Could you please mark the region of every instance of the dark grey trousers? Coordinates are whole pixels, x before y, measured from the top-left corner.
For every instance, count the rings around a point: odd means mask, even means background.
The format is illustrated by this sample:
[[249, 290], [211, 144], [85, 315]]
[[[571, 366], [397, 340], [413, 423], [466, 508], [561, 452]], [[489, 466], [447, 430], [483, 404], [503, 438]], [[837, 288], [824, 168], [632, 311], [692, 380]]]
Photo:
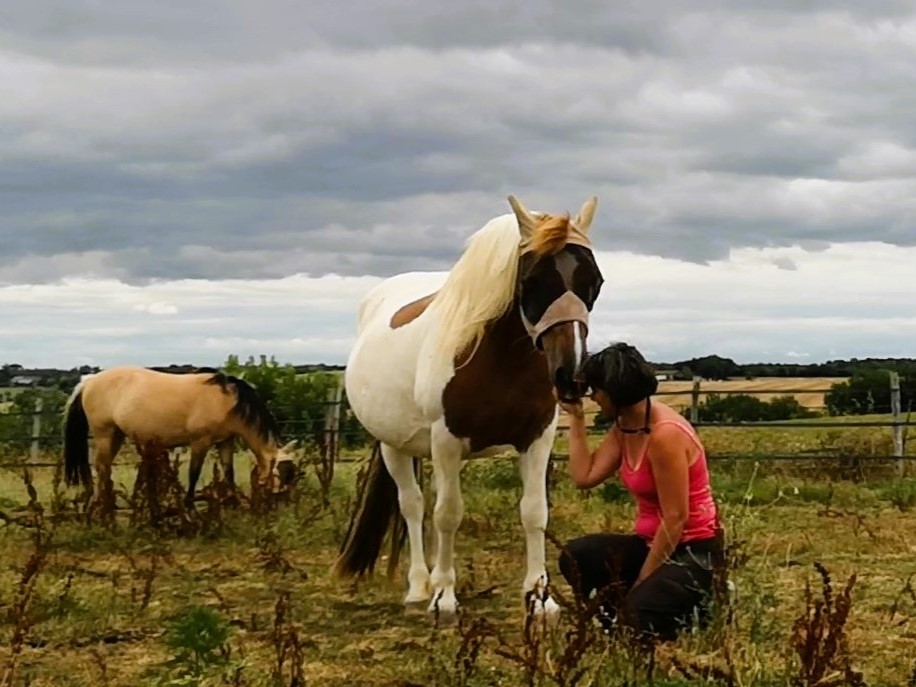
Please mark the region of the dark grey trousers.
[[642, 634], [651, 635], [663, 640], [673, 640], [681, 629], [692, 624], [695, 618], [705, 621], [713, 587], [713, 564], [720, 545], [716, 538], [688, 542], [678, 545], [670, 558], [651, 575], [634, 588], [635, 582], [650, 550], [647, 542], [637, 535], [615, 534], [591, 534], [568, 541], [559, 561], [560, 572], [581, 598], [588, 600], [594, 592], [603, 596], [600, 620], [608, 630], [616, 623], [634, 628]]

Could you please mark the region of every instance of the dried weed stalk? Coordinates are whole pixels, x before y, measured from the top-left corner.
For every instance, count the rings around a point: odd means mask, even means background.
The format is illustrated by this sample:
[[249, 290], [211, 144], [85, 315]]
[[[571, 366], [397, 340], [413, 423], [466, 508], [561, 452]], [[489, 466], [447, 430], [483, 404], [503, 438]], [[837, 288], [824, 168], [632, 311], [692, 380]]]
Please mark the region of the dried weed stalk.
[[196, 512], [185, 504], [185, 494], [179, 478], [178, 469], [178, 458], [171, 462], [168, 449], [157, 442], [150, 442], [136, 447], [141, 458], [133, 491], [129, 499], [131, 510], [131, 526], [137, 526], [148, 520], [148, 524], [154, 529], [160, 531], [171, 531], [180, 536], [194, 535], [201, 530], [200, 519]]
[[[261, 568], [270, 572], [277, 572], [284, 574], [295, 571], [295, 567], [287, 558], [283, 547], [274, 531], [267, 529], [257, 535], [256, 540], [258, 551], [256, 555], [258, 563]], [[305, 571], [301, 573], [303, 580], [307, 578]]]
[[170, 551], [165, 547], [157, 544], [153, 546], [148, 556], [148, 562], [146, 566], [140, 564], [134, 556], [125, 549], [120, 550], [127, 561], [132, 574], [131, 581], [131, 599], [133, 603], [139, 603], [140, 610], [144, 610], [148, 607], [153, 595], [154, 583], [161, 568], [162, 562], [174, 562]]
[[14, 628], [10, 642], [9, 657], [0, 679], [0, 687], [12, 687], [16, 676], [19, 658], [33, 622], [29, 612], [38, 578], [46, 564], [51, 547], [52, 534], [45, 531], [43, 521], [43, 509], [37, 499], [37, 495], [31, 482], [31, 478], [26, 470], [25, 480], [30, 497], [29, 510], [33, 518], [33, 549], [21, 572], [15, 599], [7, 613], [7, 620]]
[[[573, 687], [587, 682], [603, 660], [614, 651], [624, 656], [624, 662], [632, 672], [650, 678], [654, 667], [655, 644], [621, 626], [610, 632], [604, 630], [597, 620], [616, 590], [609, 587], [590, 599], [581, 599], [578, 594], [569, 598], [556, 588], [550, 588], [550, 595], [561, 608], [562, 626], [553, 631], [543, 625], [543, 616], [527, 613], [520, 640], [511, 640], [496, 626], [485, 618], [467, 619], [464, 614], [459, 616], [458, 634], [461, 639], [453, 664], [453, 683], [463, 687], [474, 674], [481, 649], [485, 643], [492, 641], [494, 654], [509, 661], [521, 670], [521, 682], [532, 687], [547, 681], [560, 687]], [[551, 532], [545, 534], [553, 544], [562, 550], [563, 546]], [[526, 607], [530, 609], [536, 600], [533, 592], [526, 601]], [[546, 598], [546, 589], [541, 592]]]
[[170, 461], [169, 451], [157, 442], [151, 442], [138, 447], [141, 459], [132, 495], [124, 496], [131, 508], [131, 526], [139, 526], [147, 523], [159, 533], [168, 533], [181, 537], [191, 537], [201, 534], [219, 534], [223, 529], [222, 507], [225, 502], [238, 499], [238, 494], [220, 479], [218, 466], [214, 467], [214, 482], [196, 493], [207, 503], [207, 508], [200, 511], [186, 501], [186, 491], [179, 478], [179, 460], [177, 456]]
[[[907, 577], [902, 588], [898, 593], [889, 611], [888, 618], [888, 622], [893, 622], [900, 611], [905, 599], [908, 598], [916, 605], [916, 590], [912, 585], [913, 576], [912, 574]], [[901, 622], [901, 624], [908, 622], [908, 618], [904, 618]]]
[[108, 665], [104, 654], [97, 648], [94, 647], [89, 650], [95, 664], [99, 671], [99, 676], [97, 684], [107, 687], [110, 683], [108, 672]]
[[792, 684], [798, 687], [837, 687], [843, 685], [857, 687], [865, 685], [862, 674], [851, 667], [847, 635], [845, 626], [852, 606], [852, 591], [856, 578], [855, 572], [851, 575], [843, 591], [838, 595], [834, 594], [830, 575], [823, 565], [816, 563], [814, 565], [821, 577], [821, 595], [818, 599], [813, 595], [810, 583], [805, 584], [805, 608], [793, 625], [791, 640], [792, 646], [799, 659], [798, 674], [793, 679]]
[[299, 635], [300, 626], [290, 620], [290, 592], [282, 591], [279, 595], [275, 604], [273, 629], [271, 636], [275, 654], [275, 661], [271, 675], [273, 684], [291, 687], [303, 687], [306, 683], [304, 668], [304, 643]]

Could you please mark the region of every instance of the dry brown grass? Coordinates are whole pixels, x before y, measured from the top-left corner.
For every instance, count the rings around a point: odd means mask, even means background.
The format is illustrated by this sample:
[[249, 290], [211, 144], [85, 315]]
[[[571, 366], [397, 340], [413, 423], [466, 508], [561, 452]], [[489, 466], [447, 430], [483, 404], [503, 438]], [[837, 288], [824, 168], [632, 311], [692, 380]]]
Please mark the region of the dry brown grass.
[[[524, 684], [519, 668], [489, 641], [469, 648], [453, 629], [434, 633], [425, 616], [405, 614], [401, 601], [405, 585], [389, 583], [381, 573], [357, 587], [335, 582], [327, 575], [346, 527], [353, 470], [348, 465], [336, 475], [330, 508], [316, 515], [308, 498], [256, 518], [245, 512], [230, 512], [221, 535], [158, 542], [128, 526], [122, 515], [115, 530], [69, 523], [62, 525], [31, 597], [24, 647], [17, 659], [18, 673], [32, 685], [136, 685], [174, 679], [173, 655], [163, 638], [170, 620], [193, 604], [216, 608], [230, 628], [227, 664], [213, 669], [200, 684], [273, 685], [303, 681], [324, 685]], [[733, 630], [685, 638], [657, 659], [656, 676], [681, 684], [675, 664], [724, 666], [724, 647], [742, 686], [783, 686], [796, 673], [791, 627], [806, 607], [805, 587], [820, 580], [812, 564], [823, 563], [837, 581], [858, 575], [846, 629], [850, 660], [870, 685], [905, 684], [912, 671], [912, 648], [916, 642], [916, 599], [908, 582], [916, 578], [916, 510], [895, 508], [877, 488], [842, 483], [832, 487], [783, 475], [776, 483], [760, 473], [755, 478], [716, 476], [730, 533], [743, 541], [750, 560], [733, 576], [739, 588]], [[469, 621], [483, 617], [511, 644], [520, 642], [524, 540], [518, 518], [518, 476], [511, 461], [476, 462], [464, 471], [466, 514], [457, 539], [458, 592]], [[575, 492], [558, 472], [552, 494], [551, 529], [561, 540], [588, 531], [628, 531], [634, 515], [630, 501], [612, 491]], [[33, 550], [28, 532], [12, 525], [0, 532], [0, 610], [16, 604], [15, 590]], [[593, 684], [617, 685], [625, 656], [590, 652], [581, 659], [599, 678]], [[11, 658], [7, 646], [16, 626], [0, 623], [0, 668]], [[559, 584], [555, 549], [549, 546], [549, 570]], [[278, 553], [283, 565], [265, 565], [265, 554]], [[471, 652], [476, 666], [462, 683]], [[309, 498], [320, 499], [316, 482]], [[283, 683], [272, 682], [270, 675], [282, 675]], [[155, 560], [155, 579], [148, 583]]]

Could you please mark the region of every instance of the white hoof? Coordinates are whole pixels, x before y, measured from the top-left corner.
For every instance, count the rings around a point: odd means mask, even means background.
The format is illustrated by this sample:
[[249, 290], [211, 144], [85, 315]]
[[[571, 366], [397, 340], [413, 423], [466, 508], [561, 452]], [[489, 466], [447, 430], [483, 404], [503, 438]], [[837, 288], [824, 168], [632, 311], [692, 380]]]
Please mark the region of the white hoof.
[[459, 605], [453, 593], [446, 593], [445, 590], [440, 590], [433, 595], [432, 600], [427, 608], [427, 612], [432, 622], [438, 627], [448, 627], [456, 624], [458, 619]]
[[559, 623], [560, 613], [560, 607], [551, 597], [547, 596], [546, 598], [537, 598], [533, 599], [529, 609], [529, 615], [533, 629], [537, 632], [545, 632], [555, 630]]

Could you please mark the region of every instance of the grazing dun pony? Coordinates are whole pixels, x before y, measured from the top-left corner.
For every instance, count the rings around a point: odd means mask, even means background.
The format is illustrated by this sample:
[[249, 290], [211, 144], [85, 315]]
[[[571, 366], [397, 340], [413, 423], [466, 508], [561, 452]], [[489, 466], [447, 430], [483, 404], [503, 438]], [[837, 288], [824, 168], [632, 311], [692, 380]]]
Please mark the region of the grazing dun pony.
[[[573, 401], [585, 393], [577, 378], [586, 356], [587, 319], [604, 281], [590, 248], [589, 231], [598, 199], [588, 198], [575, 217], [530, 212], [513, 196], [508, 197], [513, 213], [494, 218], [470, 237], [462, 255], [434, 293], [429, 293], [431, 274], [407, 273], [385, 280], [368, 293], [359, 306], [356, 340], [345, 373], [346, 394], [355, 415], [377, 441], [363, 491], [334, 571], [341, 576], [359, 576], [373, 569], [388, 527], [400, 528], [398, 508], [406, 526], [410, 556], [406, 605], [423, 605], [443, 623], [455, 620], [458, 604], [455, 593], [454, 540], [464, 512], [458, 476], [464, 458], [513, 448], [520, 454], [519, 467], [524, 488], [519, 513], [526, 538], [527, 568], [522, 587], [526, 611], [554, 622], [560, 609], [549, 594], [545, 560], [544, 532], [547, 524], [546, 471], [557, 424], [557, 398]], [[414, 470], [413, 457], [431, 457], [436, 491], [434, 522], [438, 538], [436, 561], [430, 575], [425, 558], [422, 531], [424, 503]]]
[[186, 502], [191, 505], [204, 460], [211, 446], [217, 446], [227, 482], [234, 485], [233, 451], [236, 437], [241, 438], [257, 458], [259, 482], [266, 484], [270, 475], [291, 474], [289, 470], [278, 470], [278, 464], [293, 460], [288, 452], [295, 442], [279, 447], [279, 430], [272, 414], [251, 386], [243, 380], [220, 373], [173, 374], [132, 366], [118, 366], [87, 376], [76, 388], [65, 406], [64, 449], [65, 478], [68, 485], [82, 484], [92, 490], [88, 442], [90, 432], [93, 440], [93, 455], [100, 495], [112, 496], [111, 465], [126, 438], [138, 445], [155, 444], [167, 449], [188, 445], [191, 452]]

